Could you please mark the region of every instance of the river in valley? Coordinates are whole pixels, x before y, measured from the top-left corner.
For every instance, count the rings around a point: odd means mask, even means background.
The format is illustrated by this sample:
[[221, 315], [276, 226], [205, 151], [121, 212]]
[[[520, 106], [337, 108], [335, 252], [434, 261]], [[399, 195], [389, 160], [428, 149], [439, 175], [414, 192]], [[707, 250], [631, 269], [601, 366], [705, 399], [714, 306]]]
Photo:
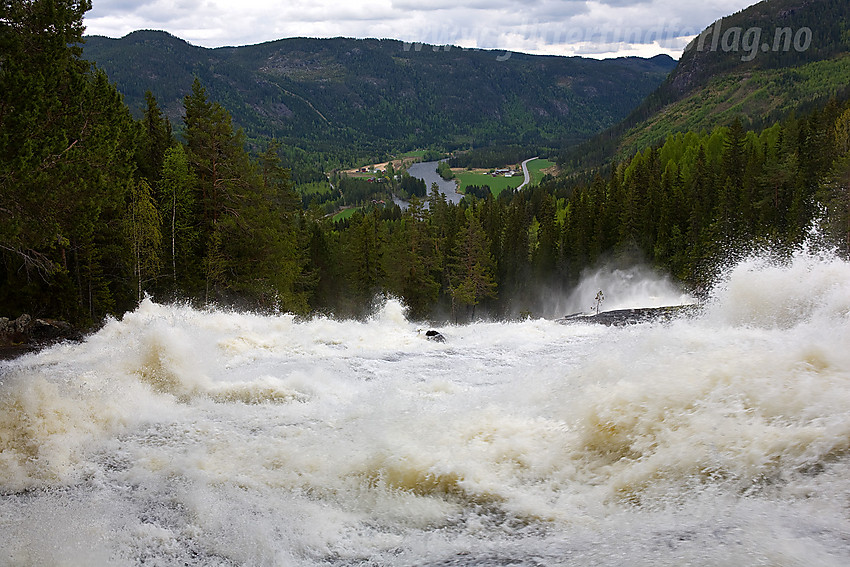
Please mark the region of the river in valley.
[[[0, 365], [0, 565], [387, 566], [667, 566], [698, 565], [845, 566], [850, 558], [850, 264], [830, 256], [802, 253], [780, 264], [755, 257], [730, 268], [695, 317], [618, 327], [537, 319], [440, 327], [445, 343], [426, 340], [427, 324], [409, 320], [400, 302], [388, 300], [368, 320], [301, 319], [145, 302], [80, 343], [62, 344]], [[629, 302], [637, 306], [649, 299], [632, 292]]]
[[463, 199], [464, 195], [457, 192], [457, 184], [454, 180], [446, 181], [435, 171], [439, 161], [437, 161], [415, 163], [408, 167], [408, 173], [413, 177], [421, 179], [425, 182], [427, 194], [430, 194], [431, 187], [433, 183], [437, 183], [439, 189], [446, 197], [446, 201], [457, 204]]

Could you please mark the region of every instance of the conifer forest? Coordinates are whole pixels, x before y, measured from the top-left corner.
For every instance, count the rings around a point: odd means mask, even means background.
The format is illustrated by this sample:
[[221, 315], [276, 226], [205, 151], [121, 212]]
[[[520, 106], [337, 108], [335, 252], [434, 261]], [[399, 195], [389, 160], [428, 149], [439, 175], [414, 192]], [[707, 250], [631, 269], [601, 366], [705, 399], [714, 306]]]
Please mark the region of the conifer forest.
[[[231, 110], [213, 98], [197, 77], [183, 99], [182, 121], [172, 123], [149, 92], [140, 118], [135, 117], [105, 72], [82, 58], [82, 19], [89, 2], [43, 1], [3, 3], [0, 43], [0, 313], [52, 316], [86, 327], [133, 309], [143, 298], [264, 311], [356, 317], [369, 313], [377, 297], [399, 297], [415, 320], [459, 320], [565, 315], [545, 312], [547, 296], [568, 291], [585, 270], [604, 262], [642, 262], [669, 274], [698, 296], [712, 284], [711, 276], [728, 259], [766, 249], [780, 257], [816, 235], [846, 254], [850, 245], [850, 102], [841, 95], [762, 124], [739, 118], [707, 129], [675, 133], [628, 157], [583, 170], [569, 170], [518, 191], [468, 194], [458, 205], [403, 173], [379, 184], [337, 175], [300, 180], [291, 159], [294, 149], [275, 139], [249, 137], [233, 123]], [[337, 221], [324, 205], [330, 200], [358, 211]], [[513, 162], [536, 155], [537, 147], [508, 146]], [[302, 190], [312, 182], [333, 188], [322, 196]], [[454, 163], [470, 163], [470, 156], [461, 152]], [[406, 207], [395, 203], [392, 196], [404, 196]]]

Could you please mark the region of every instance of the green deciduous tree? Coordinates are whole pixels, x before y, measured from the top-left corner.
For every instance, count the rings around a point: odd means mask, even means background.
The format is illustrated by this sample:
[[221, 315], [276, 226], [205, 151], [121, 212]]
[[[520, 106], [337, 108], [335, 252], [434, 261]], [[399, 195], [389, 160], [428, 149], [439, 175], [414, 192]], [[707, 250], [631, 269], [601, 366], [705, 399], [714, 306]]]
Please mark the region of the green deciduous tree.
[[182, 145], [176, 143], [165, 152], [159, 185], [160, 189], [160, 209], [163, 222], [164, 249], [162, 256], [166, 264], [171, 283], [169, 289], [172, 294], [179, 289], [187, 290], [197, 289], [198, 284], [190, 279], [199, 273], [199, 269], [195, 269], [199, 234], [199, 206], [194, 193], [194, 183], [185, 152]]
[[131, 247], [133, 266], [133, 273], [136, 281], [137, 297], [138, 301], [142, 301], [145, 285], [151, 283], [158, 275], [161, 267], [160, 250], [162, 236], [160, 228], [161, 218], [155, 202], [151, 194], [152, 191], [145, 178], [130, 185], [128, 209], [124, 218], [126, 238]]

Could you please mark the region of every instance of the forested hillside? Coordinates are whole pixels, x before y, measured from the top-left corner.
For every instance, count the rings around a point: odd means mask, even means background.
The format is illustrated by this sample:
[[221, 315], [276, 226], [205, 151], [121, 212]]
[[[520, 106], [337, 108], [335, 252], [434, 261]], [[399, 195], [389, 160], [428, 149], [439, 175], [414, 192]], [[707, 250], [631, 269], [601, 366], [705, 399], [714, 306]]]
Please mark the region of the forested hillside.
[[141, 115], [146, 90], [153, 92], [165, 114], [177, 125], [182, 114], [182, 98], [197, 76], [212, 97], [230, 111], [235, 125], [244, 129], [249, 138], [276, 137], [289, 146], [296, 146], [324, 157], [381, 156], [388, 152], [433, 146], [447, 149], [487, 146], [497, 143], [515, 143], [558, 148], [588, 137], [620, 120], [663, 80], [676, 63], [668, 57], [596, 60], [405, 44], [391, 40], [317, 39], [293, 38], [244, 47], [211, 49], [196, 47], [163, 32], [139, 31], [117, 40], [94, 36], [85, 38], [84, 56], [105, 70], [137, 117]]
[[693, 40], [668, 78], [623, 121], [585, 143], [564, 150], [560, 161], [577, 169], [596, 166], [612, 159], [625, 159], [636, 152], [662, 142], [673, 133], [710, 129], [738, 118], [749, 127], [762, 128], [794, 111], [804, 113], [824, 105], [830, 98], [847, 96], [850, 77], [850, 4], [844, 0], [767, 0], [715, 22]]

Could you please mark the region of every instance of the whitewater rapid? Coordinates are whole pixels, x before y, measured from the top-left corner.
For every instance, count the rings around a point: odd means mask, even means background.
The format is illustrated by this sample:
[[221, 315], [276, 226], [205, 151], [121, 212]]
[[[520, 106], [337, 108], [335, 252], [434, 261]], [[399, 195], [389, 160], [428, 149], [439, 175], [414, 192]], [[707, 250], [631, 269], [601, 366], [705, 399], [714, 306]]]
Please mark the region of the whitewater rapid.
[[440, 328], [446, 343], [427, 341], [422, 324], [407, 320], [402, 304], [390, 299], [369, 321], [306, 320], [146, 302], [78, 344], [63, 344], [0, 365], [0, 565], [673, 565], [848, 565], [850, 551], [850, 264], [832, 257], [801, 253], [782, 265], [752, 258], [729, 270], [698, 315], [669, 322], [616, 328], [538, 320], [478, 323]]

